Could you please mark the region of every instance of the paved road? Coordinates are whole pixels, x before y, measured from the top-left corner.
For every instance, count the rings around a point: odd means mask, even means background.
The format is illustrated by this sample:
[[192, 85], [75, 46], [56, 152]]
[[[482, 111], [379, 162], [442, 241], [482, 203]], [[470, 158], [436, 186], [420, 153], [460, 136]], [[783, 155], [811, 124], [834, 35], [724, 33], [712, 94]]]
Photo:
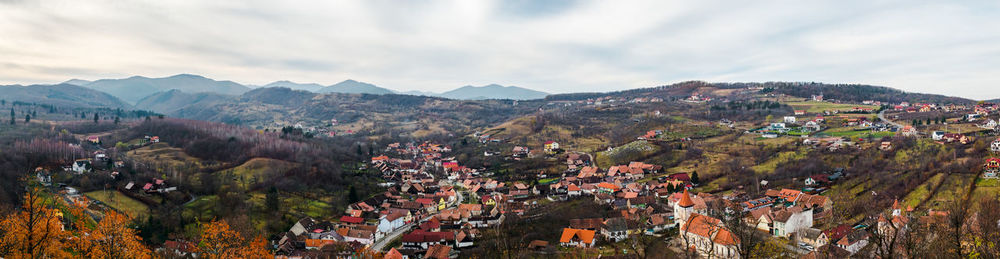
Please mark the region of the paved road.
[[[425, 221], [430, 219], [434, 215], [409, 223], [387, 235], [373, 244], [371, 247], [373, 251], [382, 251], [386, 248], [385, 246], [414, 227], [420, 222]], [[458, 196], [457, 200], [448, 206], [448, 209], [455, 208], [464, 201], [464, 197], [460, 191], [455, 192]]]
[[904, 125], [899, 123], [893, 122], [895, 121], [890, 120], [884, 116], [885, 110], [883, 110], [878, 113], [878, 116], [881, 120], [896, 126], [897, 128], [898, 126], [901, 130], [904, 126]]

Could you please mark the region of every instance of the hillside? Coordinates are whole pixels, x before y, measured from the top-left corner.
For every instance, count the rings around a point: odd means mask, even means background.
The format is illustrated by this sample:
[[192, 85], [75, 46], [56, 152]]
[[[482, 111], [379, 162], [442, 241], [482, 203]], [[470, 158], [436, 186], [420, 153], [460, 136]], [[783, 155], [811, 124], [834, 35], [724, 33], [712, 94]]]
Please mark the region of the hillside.
[[270, 83], [259, 87], [264, 88], [283, 87], [288, 88], [295, 90], [303, 90], [313, 92], [317, 92], [321, 89], [325, 87], [325, 86], [319, 84], [313, 83], [298, 83], [285, 80], [281, 80], [283, 81], [278, 81]]
[[494, 84], [483, 86], [466, 86], [439, 94], [437, 96], [450, 99], [471, 100], [494, 99], [507, 99], [520, 100], [541, 99], [548, 95], [548, 93], [533, 90], [514, 86], [503, 86]]
[[100, 107], [111, 108], [131, 108], [131, 105], [111, 95], [91, 89], [69, 84], [59, 84], [57, 85], [36, 85], [24, 86], [18, 85], [0, 86], [0, 98], [10, 102], [18, 101], [23, 102], [52, 105], [71, 108], [96, 108]]
[[355, 93], [378, 94], [390, 94], [395, 93], [391, 90], [387, 89], [376, 86], [375, 85], [363, 82], [359, 82], [354, 80], [346, 80], [339, 83], [321, 88], [315, 92], [322, 93]]
[[150, 78], [138, 76], [122, 79], [104, 79], [98, 80], [86, 85], [86, 87], [105, 92], [131, 103], [135, 103], [145, 97], [158, 92], [162, 92], [174, 89], [180, 90], [189, 93], [200, 93], [207, 92], [232, 95], [238, 95], [250, 90], [247, 87], [231, 81], [218, 81], [197, 75], [182, 74], [163, 78]]
[[189, 106], [177, 112], [187, 118], [222, 122], [255, 127], [273, 127], [277, 125], [292, 125], [300, 123], [306, 126], [328, 126], [332, 120], [337, 120], [336, 130], [369, 131], [387, 130], [409, 134], [418, 133], [469, 131], [476, 127], [483, 127], [499, 123], [531, 112], [541, 104], [529, 105], [525, 104], [514, 106], [508, 101], [467, 101], [451, 100], [433, 97], [389, 94], [380, 95], [366, 94], [346, 94], [340, 93], [320, 94], [283, 88], [262, 88], [253, 90], [234, 99], [210, 106]]
[[173, 116], [183, 117], [183, 114], [176, 113], [185, 107], [194, 105], [201, 106], [209, 106], [235, 97], [233, 96], [207, 92], [199, 93], [186, 93], [180, 90], [174, 89], [163, 92], [159, 92], [143, 98], [136, 102], [135, 108], [153, 111]]

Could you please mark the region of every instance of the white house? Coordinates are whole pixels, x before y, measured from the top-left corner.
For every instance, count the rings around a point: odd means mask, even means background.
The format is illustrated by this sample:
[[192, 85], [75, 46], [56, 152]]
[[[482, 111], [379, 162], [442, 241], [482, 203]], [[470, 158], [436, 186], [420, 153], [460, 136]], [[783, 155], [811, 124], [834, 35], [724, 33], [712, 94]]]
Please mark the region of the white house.
[[91, 163], [91, 161], [87, 159], [78, 159], [73, 163], [72, 167], [72, 171], [74, 171], [80, 174], [90, 171]]
[[993, 141], [991, 144], [991, 151], [996, 152], [1000, 152], [1000, 138], [997, 138], [999, 139]]
[[378, 226], [378, 232], [385, 233], [390, 233], [398, 229], [406, 224], [405, 219], [406, 215], [403, 213], [398, 211], [387, 214], [381, 217]]
[[945, 133], [942, 131], [934, 131], [933, 133], [932, 131], [932, 136], [931, 136], [933, 140], [938, 141], [942, 140], [944, 136]]
[[792, 116], [784, 116], [784, 123], [790, 123], [788, 124], [796, 123], [796, 117]]
[[619, 242], [628, 238], [628, 227], [626, 222], [624, 218], [611, 218], [604, 222], [600, 232], [607, 240], [615, 242]]
[[776, 213], [773, 223], [772, 235], [788, 238], [792, 234], [811, 227], [813, 226], [813, 217], [812, 210], [802, 210], [798, 207], [783, 210]]

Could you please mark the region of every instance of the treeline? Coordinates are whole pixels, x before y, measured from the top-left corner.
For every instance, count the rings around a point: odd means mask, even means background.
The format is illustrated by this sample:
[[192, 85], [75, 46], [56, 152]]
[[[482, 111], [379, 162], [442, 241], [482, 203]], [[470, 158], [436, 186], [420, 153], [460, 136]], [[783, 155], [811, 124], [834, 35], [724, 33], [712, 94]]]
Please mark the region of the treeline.
[[768, 82], [764, 83], [732, 83], [727, 85], [746, 87], [757, 87], [774, 88], [773, 92], [792, 96], [809, 98], [813, 95], [823, 94], [824, 99], [833, 99], [850, 102], [861, 102], [867, 100], [874, 100], [893, 103], [906, 102], [916, 103], [914, 102], [945, 104], [971, 104], [975, 101], [957, 97], [952, 97], [941, 95], [914, 93], [910, 93], [888, 87], [854, 84], [827, 84], [812, 82]]

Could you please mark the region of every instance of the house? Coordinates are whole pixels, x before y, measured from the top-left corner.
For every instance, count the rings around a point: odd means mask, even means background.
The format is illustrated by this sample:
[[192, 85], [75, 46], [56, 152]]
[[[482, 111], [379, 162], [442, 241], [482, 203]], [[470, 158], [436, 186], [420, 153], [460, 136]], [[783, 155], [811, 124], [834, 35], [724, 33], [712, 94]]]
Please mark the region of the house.
[[817, 248], [829, 244], [829, 239], [823, 231], [815, 228], [806, 228], [801, 230], [800, 230], [796, 236], [799, 242], [807, 244]]
[[627, 238], [628, 238], [628, 226], [625, 218], [610, 218], [603, 222], [601, 229], [601, 233], [604, 238], [610, 241], [615, 242], [619, 242]]
[[451, 258], [451, 246], [448, 246], [440, 244], [436, 244], [428, 248], [423, 258], [428, 259], [447, 259]]
[[807, 112], [804, 110], [794, 110], [794, 115], [803, 115]]
[[945, 134], [943, 131], [933, 131], [931, 135], [932, 139], [936, 141], [940, 141], [944, 138]]
[[922, 106], [919, 110], [919, 112], [930, 112], [932, 110], [930, 106], [925, 104], [925, 105]]
[[543, 151], [550, 154], [555, 153], [556, 153], [557, 150], [560, 149], [559, 143], [558, 143], [554, 141], [547, 141], [544, 143], [543, 150]]
[[784, 116], [784, 123], [791, 124], [797, 123], [796, 122], [796, 117], [792, 116]]
[[983, 178], [994, 179], [1000, 178], [1000, 158], [992, 157], [986, 160], [984, 167], [984, 171]]
[[158, 136], [154, 136], [150, 138], [150, 142], [154, 143], [158, 143], [160, 142], [160, 138]]
[[773, 225], [771, 233], [776, 236], [788, 238], [791, 234], [796, 233], [803, 229], [810, 228], [813, 226], [813, 215], [812, 210], [806, 209], [804, 210], [799, 207], [793, 207], [789, 208], [785, 208], [774, 213], [772, 219]]
[[945, 133], [940, 140], [942, 140], [948, 143], [957, 142], [961, 143], [962, 144], [967, 144], [971, 142], [971, 138], [963, 134], [957, 133]]
[[811, 176], [807, 178], [804, 182], [807, 186], [812, 186], [824, 184], [829, 183], [829, 175], [823, 174], [817, 174]]
[[699, 254], [706, 255], [711, 255], [721, 258], [740, 258], [738, 251], [738, 247], [739, 241], [736, 236], [722, 226], [721, 221], [717, 219], [696, 213], [692, 215], [681, 225], [680, 232], [684, 236], [681, 240], [683, 246], [688, 249], [696, 250]]
[[92, 168], [91, 160], [89, 159], [79, 159], [75, 160], [72, 166], [72, 171], [76, 172], [79, 174], [86, 173], [84, 172], [89, 172]]
[[820, 124], [816, 121], [807, 121], [803, 127], [803, 128], [814, 132], [822, 130], [822, 128]]
[[581, 195], [581, 188], [580, 188], [575, 184], [570, 184], [567, 188], [567, 196], [572, 197], [576, 197]]
[[868, 232], [862, 229], [854, 229], [847, 235], [836, 242], [836, 246], [849, 252], [853, 255], [863, 248], [868, 244], [868, 238], [870, 235]]
[[87, 141], [93, 143], [100, 143], [100, 137], [95, 135], [91, 135], [86, 138]]
[[595, 231], [593, 230], [576, 229], [570, 228], [564, 228], [560, 240], [560, 245], [567, 247], [582, 247], [586, 248], [593, 247], [594, 243]]
[[905, 137], [914, 137], [918, 136], [918, 132], [917, 131], [913, 126], [907, 125], [903, 127], [903, 128], [900, 132], [901, 135]]
[[530, 153], [530, 149], [527, 147], [519, 146], [515, 146], [512, 151], [513, 156], [518, 157], [522, 157], [527, 155]]
[[892, 143], [888, 141], [884, 141], [880, 143], [879, 149], [885, 151], [893, 150], [892, 149]]
[[404, 259], [404, 256], [395, 248], [391, 248], [383, 257], [383, 259]]
[[36, 174], [36, 178], [40, 184], [41, 183], [44, 186], [51, 186], [51, 175], [48, 171], [43, 169], [42, 167], [39, 167], [35, 169]]
[[992, 142], [990, 148], [992, 152], [1000, 152], [1000, 137]]

